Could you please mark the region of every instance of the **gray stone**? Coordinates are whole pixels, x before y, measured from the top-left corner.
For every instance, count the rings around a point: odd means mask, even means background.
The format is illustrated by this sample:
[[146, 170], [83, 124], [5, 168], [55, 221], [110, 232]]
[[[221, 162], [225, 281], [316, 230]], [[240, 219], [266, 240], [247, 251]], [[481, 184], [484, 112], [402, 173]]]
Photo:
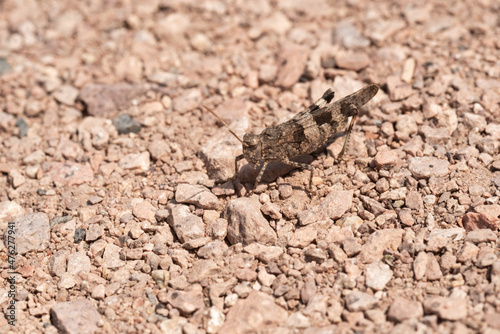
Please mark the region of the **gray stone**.
[[326, 252], [322, 249], [318, 248], [312, 248], [314, 249], [309, 249], [305, 251], [304, 256], [305, 254], [305, 261], [308, 262], [315, 261], [316, 263], [320, 263], [324, 262], [327, 258], [328, 257]]
[[277, 204], [270, 202], [265, 202], [261, 207], [261, 211], [266, 215], [273, 219], [278, 220], [282, 218], [282, 214], [280, 212], [280, 208]]
[[484, 268], [492, 265], [497, 259], [495, 252], [492, 248], [488, 246], [485, 246], [480, 248], [479, 252], [477, 257], [476, 266], [480, 268]]
[[400, 322], [409, 319], [420, 319], [423, 315], [423, 307], [421, 303], [417, 301], [412, 301], [401, 297], [394, 298], [394, 300], [389, 309], [388, 314], [388, 318], [393, 321]]
[[11, 66], [10, 65], [5, 58], [0, 58], [0, 76], [7, 73], [11, 70]]
[[98, 324], [101, 316], [91, 302], [85, 299], [80, 299], [67, 302], [57, 303], [50, 310], [50, 314], [53, 325], [62, 333], [69, 333], [74, 334], [78, 333], [87, 334], [98, 332], [99, 328]]
[[379, 202], [367, 196], [360, 196], [360, 198], [363, 204], [363, 207], [368, 211], [372, 213], [376, 216], [377, 216], [387, 211], [387, 209]]
[[309, 48], [304, 45], [298, 45], [289, 43], [283, 45], [279, 53], [278, 63], [280, 65], [275, 85], [284, 88], [289, 88], [297, 82], [305, 69], [306, 62], [309, 56]]
[[410, 209], [408, 208], [403, 208], [398, 212], [399, 218], [402, 224], [406, 226], [414, 226], [412, 225], [416, 222], [415, 221], [412, 214]]
[[59, 250], [53, 254], [49, 260], [49, 264], [48, 265], [49, 269], [49, 273], [54, 276], [61, 277], [66, 271], [66, 265], [68, 257], [70, 253], [68, 250]]
[[156, 214], [157, 208], [156, 208], [148, 201], [141, 198], [135, 198], [131, 200], [132, 211], [133, 215], [137, 218], [141, 220], [146, 220], [152, 223], [157, 221], [156, 220]]
[[286, 325], [291, 328], [297, 328], [301, 329], [310, 327], [310, 323], [309, 318], [308, 318], [301, 312], [295, 312], [291, 314], [290, 315], [286, 321]]
[[401, 243], [404, 231], [399, 229], [382, 229], [384, 230], [379, 230], [370, 235], [365, 243], [359, 256], [360, 260], [366, 263], [371, 263], [376, 260], [381, 258], [385, 249], [390, 249], [394, 250], [398, 248]]
[[408, 192], [406, 198], [406, 206], [410, 209], [415, 210], [420, 212], [424, 209], [423, 200], [419, 192], [414, 190]]
[[421, 134], [425, 139], [425, 143], [429, 145], [447, 144], [446, 143], [450, 141], [450, 136], [447, 131], [446, 128], [437, 128], [431, 127], [427, 125], [424, 125], [419, 128], [419, 134]]
[[375, 262], [370, 264], [366, 266], [365, 271], [365, 282], [366, 286], [375, 290], [383, 290], [387, 284], [391, 279], [393, 275], [393, 272], [388, 265], [384, 263], [379, 261], [380, 262]]
[[438, 297], [430, 297], [424, 300], [424, 307], [425, 313], [430, 314], [437, 314], [441, 319], [446, 320], [456, 321], [457, 320], [466, 319], [468, 314], [467, 303], [465, 299], [450, 298], [437, 296]]
[[405, 115], [400, 115], [396, 124], [396, 136], [400, 139], [406, 141], [408, 141], [410, 137], [418, 132], [418, 126], [413, 116], [408, 114], [403, 114]]
[[67, 259], [67, 272], [74, 275], [78, 274], [79, 272], [83, 272], [87, 273], [90, 272], [91, 268], [91, 261], [84, 251], [80, 251], [69, 255]]
[[134, 170], [142, 172], [147, 172], [150, 167], [150, 156], [148, 151], [140, 153], [134, 154], [128, 154], [119, 160], [118, 164], [120, 168], [127, 170]]
[[267, 246], [257, 243], [253, 243], [244, 247], [244, 251], [254, 256], [265, 264], [278, 260], [283, 253], [283, 248], [276, 246]]
[[358, 255], [361, 251], [362, 247], [359, 243], [357, 238], [352, 237], [345, 239], [342, 243], [342, 247], [345, 253], [348, 257], [352, 257]]
[[347, 254], [343, 251], [344, 250], [334, 243], [330, 243], [327, 248], [327, 250], [330, 256], [331, 257], [336, 261], [341, 264], [345, 262], [345, 259], [346, 261], [348, 257]]
[[378, 169], [389, 169], [395, 165], [398, 161], [398, 153], [394, 150], [384, 150], [377, 152], [377, 153], [373, 161], [373, 162], [377, 168]]
[[264, 286], [269, 287], [270, 287], [276, 278], [276, 276], [272, 274], [267, 273], [267, 271], [265, 270], [260, 270], [257, 276], [258, 281]]
[[496, 286], [500, 286], [500, 261], [496, 261], [496, 262], [492, 264], [491, 269], [491, 283], [495, 284]]
[[112, 122], [119, 134], [139, 133], [141, 129], [141, 124], [132, 118], [130, 115], [126, 114], [121, 114], [113, 119]]
[[205, 226], [201, 218], [191, 213], [188, 206], [184, 205], [170, 205], [168, 209], [169, 209], [170, 215], [167, 220], [170, 226], [174, 231], [178, 239], [183, 243], [187, 242], [191, 240], [200, 238], [205, 236]]
[[183, 183], [178, 185], [175, 194], [175, 200], [179, 203], [184, 203], [193, 204], [196, 206], [204, 209], [213, 210], [219, 209], [221, 205], [217, 197], [212, 193], [206, 187], [199, 185], [192, 185]]
[[432, 157], [413, 157], [409, 159], [409, 169], [415, 179], [420, 179], [432, 177], [441, 177], [445, 176], [449, 174], [449, 162], [445, 160]]
[[500, 330], [500, 313], [498, 312], [494, 312], [496, 313], [490, 313], [485, 315], [485, 317], [486, 323], [488, 327], [493, 328], [497, 330]]
[[428, 280], [436, 280], [442, 278], [442, 273], [439, 264], [434, 255], [430, 253], [420, 252], [413, 263], [413, 267], [416, 280], [420, 280], [425, 277]]
[[105, 248], [103, 256], [103, 267], [107, 268], [108, 269], [116, 269], [121, 267], [125, 265], [125, 263], [120, 257], [120, 253], [121, 249], [119, 246], [112, 244], [108, 244]]
[[92, 224], [91, 224], [88, 229], [86, 235], [86, 241], [95, 241], [105, 233], [104, 228], [102, 225], [97, 222]]
[[217, 274], [220, 270], [216, 263], [212, 260], [198, 260], [193, 263], [190, 273], [187, 280], [191, 283], [199, 282], [206, 278], [210, 278]]
[[40, 150], [37, 150], [23, 158], [23, 163], [27, 165], [36, 165], [40, 164], [45, 160], [46, 156], [44, 152]]
[[10, 183], [15, 190], [17, 188], [24, 184], [26, 180], [24, 176], [17, 170], [16, 169], [12, 169], [9, 171], [8, 178]]
[[228, 222], [228, 239], [231, 244], [242, 243], [244, 246], [256, 242], [266, 245], [271, 245], [275, 243], [277, 238], [276, 233], [270, 226], [268, 221], [265, 219], [260, 210], [260, 202], [255, 198], [238, 198], [228, 203], [225, 212]]
[[72, 86], [66, 85], [64, 85], [59, 88], [53, 93], [53, 97], [59, 102], [70, 106], [73, 106], [77, 97], [79, 93], [77, 89]]
[[170, 289], [166, 292], [166, 295], [159, 295], [158, 297], [161, 302], [168, 303], [173, 307], [177, 309], [183, 314], [187, 315], [192, 313], [199, 309], [204, 308], [204, 303], [203, 294], [199, 285], [195, 285], [188, 291], [181, 291]]
[[478, 229], [480, 230], [475, 230], [468, 232], [466, 237], [465, 240], [477, 244], [483, 242], [496, 241], [497, 237], [495, 233], [490, 229]]
[[189, 89], [182, 90], [182, 93], [177, 97], [173, 99], [173, 104], [174, 110], [181, 113], [181, 114], [189, 111], [199, 107], [201, 103], [202, 99], [202, 94], [199, 88], [193, 88]]
[[398, 76], [392, 75], [387, 78], [387, 85], [389, 93], [390, 99], [393, 101], [400, 101], [405, 99], [414, 93], [411, 85], [407, 83], [402, 81]]
[[433, 252], [439, 252], [443, 248], [455, 241], [463, 240], [465, 236], [465, 230], [462, 228], [449, 228], [447, 229], [435, 229], [430, 232], [425, 239], [426, 239], [427, 243], [427, 250]]
[[333, 191], [321, 200], [320, 204], [306, 211], [299, 213], [298, 217], [301, 225], [306, 225], [327, 219], [335, 220], [340, 218], [351, 208], [353, 199], [353, 190], [347, 190], [345, 191]]
[[[200, 158], [204, 161], [208, 176], [212, 179], [218, 182], [223, 182], [227, 181], [234, 176], [236, 172], [234, 169], [234, 158], [241, 153], [241, 144], [234, 136], [223, 129], [220, 129], [214, 136], [208, 139], [208, 140], [198, 152]], [[249, 126], [249, 121], [247, 117], [241, 117], [239, 120], [229, 124], [232, 130], [241, 138]]]
[[378, 44], [382, 43], [388, 39], [393, 35], [402, 30], [406, 25], [405, 21], [399, 18], [394, 18], [390, 20], [376, 20], [366, 27], [366, 30], [371, 40]]
[[345, 301], [347, 309], [352, 312], [366, 311], [374, 307], [377, 303], [377, 299], [372, 295], [358, 291], [349, 293], [345, 298]]
[[288, 242], [288, 246], [293, 247], [300, 248], [304, 248], [314, 241], [317, 236], [317, 231], [315, 227], [311, 226], [305, 226], [307, 227], [303, 227], [296, 230], [291, 237]]
[[[50, 242], [50, 226], [48, 216], [44, 213], [39, 212], [35, 213], [31, 213], [21, 217], [16, 218], [13, 223], [6, 228], [4, 234], [4, 245], [10, 245], [9, 241], [12, 242], [8, 237], [15, 236], [16, 250], [17, 254], [22, 255], [28, 252], [33, 251], [37, 252], [42, 251], [48, 247]], [[14, 230], [14, 234], [8, 233]], [[10, 226], [14, 227], [11, 230]]]
[[195, 239], [191, 239], [184, 243], [182, 245], [183, 248], [188, 249], [190, 250], [195, 249], [202, 247], [206, 245], [212, 240], [211, 238], [207, 236], [208, 237], [203, 237]]
[[219, 333], [220, 326], [221, 328], [224, 323], [225, 319], [225, 314], [215, 306], [211, 306], [207, 311], [206, 333], [211, 334]]
[[370, 64], [370, 59], [367, 54], [362, 52], [352, 53], [346, 53], [340, 52], [335, 55], [335, 60], [337, 67], [344, 69], [355, 71], [359, 71], [369, 66]]
[[370, 46], [370, 41], [362, 35], [357, 29], [355, 25], [348, 21], [340, 21], [336, 26], [334, 30], [333, 37], [334, 42], [340, 42], [345, 48], [350, 49], [364, 48]]
[[222, 240], [226, 237], [227, 233], [228, 226], [228, 222], [226, 219], [222, 218], [218, 218], [207, 223], [206, 230], [207, 235], [214, 239], [217, 239]]
[[437, 122], [437, 126], [440, 127], [444, 127], [450, 137], [457, 128], [458, 124], [458, 120], [457, 115], [455, 109], [446, 109], [441, 111], [438, 115], [436, 115]]
[[224, 254], [227, 251], [228, 247], [225, 243], [219, 240], [215, 240], [208, 243], [200, 248], [197, 252], [198, 256], [199, 256], [206, 259], [212, 259], [221, 258]]
[[264, 327], [271, 329], [272, 327], [284, 324], [288, 316], [288, 312], [275, 303], [274, 298], [264, 293], [256, 291], [252, 291], [246, 299], [240, 299], [234, 306], [230, 308], [227, 314], [226, 322], [220, 330], [220, 333], [243, 333], [256, 332]]
[[304, 284], [300, 292], [300, 297], [302, 302], [306, 305], [308, 305], [308, 304], [316, 294], [317, 292], [317, 288], [315, 279], [311, 276], [307, 276], [304, 281]]
[[4, 224], [13, 221], [18, 218], [24, 215], [26, 213], [25, 212], [24, 208], [20, 206], [20, 205], [13, 201], [2, 201], [4, 202], [0, 202], [0, 221], [2, 225], [0, 225], [2, 229], [5, 229]]
[[478, 247], [472, 243], [466, 241], [460, 250], [457, 255], [457, 260], [460, 262], [474, 261], [479, 252], [479, 247]]

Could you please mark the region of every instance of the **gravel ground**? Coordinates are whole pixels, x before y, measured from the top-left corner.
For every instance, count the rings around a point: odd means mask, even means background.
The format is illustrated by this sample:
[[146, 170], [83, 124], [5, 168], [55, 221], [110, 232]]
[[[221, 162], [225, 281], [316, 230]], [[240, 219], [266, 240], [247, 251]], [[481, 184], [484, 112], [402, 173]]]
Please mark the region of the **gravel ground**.
[[[0, 222], [2, 267], [0, 281], [1, 329], [7, 333], [468, 333], [500, 333], [500, 202], [500, 4], [497, 0], [457, 1], [450, 7], [439, 1], [278, 1], [206, 0], [90, 1], [0, 0]], [[332, 87], [338, 100], [372, 82], [382, 88], [360, 111], [345, 158], [337, 159], [344, 140], [343, 132], [312, 154], [298, 158], [314, 167], [313, 189], [308, 189], [309, 171], [272, 163], [254, 193], [250, 194], [257, 171], [243, 159], [234, 182], [234, 157], [241, 153], [241, 145], [201, 104], [215, 109], [237, 134], [256, 133], [293, 117]], [[16, 251], [15, 264], [7, 255]]]

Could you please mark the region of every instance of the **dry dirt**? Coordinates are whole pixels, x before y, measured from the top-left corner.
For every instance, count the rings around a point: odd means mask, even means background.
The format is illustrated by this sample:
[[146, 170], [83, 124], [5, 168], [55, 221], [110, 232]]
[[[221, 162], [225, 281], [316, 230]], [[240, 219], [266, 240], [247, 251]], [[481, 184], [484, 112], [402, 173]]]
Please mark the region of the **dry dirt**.
[[[500, 4], [497, 0], [432, 1], [352, 1], [192, 0], [102, 1], [0, 0], [0, 234], [1, 275], [0, 280], [1, 332], [12, 333], [500, 333], [500, 202]], [[241, 136], [288, 120], [332, 88], [337, 100], [373, 82], [381, 86], [379, 93], [360, 110], [345, 159], [337, 159], [344, 139], [342, 132], [313, 154], [298, 158], [314, 167], [313, 189], [308, 189], [309, 171], [272, 163], [254, 193], [250, 194], [257, 171], [243, 159], [234, 182], [234, 157], [241, 153], [241, 145], [201, 104], [213, 109]]]

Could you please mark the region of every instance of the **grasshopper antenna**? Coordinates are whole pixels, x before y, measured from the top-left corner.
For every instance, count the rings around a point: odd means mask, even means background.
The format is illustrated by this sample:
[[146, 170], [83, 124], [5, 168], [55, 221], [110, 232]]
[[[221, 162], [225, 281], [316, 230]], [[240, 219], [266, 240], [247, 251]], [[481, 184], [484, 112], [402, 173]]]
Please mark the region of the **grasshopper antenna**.
[[204, 105], [201, 105], [212, 114], [221, 122], [227, 127], [231, 134], [233, 134], [243, 145], [244, 143], [236, 133], [230, 129], [228, 125], [218, 116], [215, 112]]

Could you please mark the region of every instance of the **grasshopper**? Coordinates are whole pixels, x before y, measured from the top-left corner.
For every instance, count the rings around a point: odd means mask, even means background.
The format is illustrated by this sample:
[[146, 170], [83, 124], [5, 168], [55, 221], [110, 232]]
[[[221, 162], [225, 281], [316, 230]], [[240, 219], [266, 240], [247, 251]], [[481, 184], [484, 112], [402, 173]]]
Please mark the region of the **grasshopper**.
[[298, 168], [307, 168], [310, 172], [309, 189], [312, 188], [313, 167], [309, 164], [292, 161], [288, 159], [304, 154], [312, 153], [319, 148], [344, 126], [351, 116], [351, 121], [349, 125], [343, 147], [338, 157], [340, 158], [345, 154], [352, 129], [359, 112], [358, 109], [374, 97], [380, 88], [377, 84], [371, 84], [331, 104], [334, 94], [331, 88], [327, 90], [319, 100], [312, 104], [305, 110], [297, 114], [291, 119], [283, 123], [265, 129], [258, 135], [247, 133], [243, 136], [243, 140], [233, 131], [229, 127], [216, 113], [205, 106], [203, 106], [228, 128], [230, 132], [242, 143], [243, 153], [235, 158], [235, 177], [238, 170], [238, 161], [245, 158], [249, 163], [260, 166], [260, 171], [255, 181], [254, 188], [259, 184], [265, 170], [270, 161], [279, 161]]

